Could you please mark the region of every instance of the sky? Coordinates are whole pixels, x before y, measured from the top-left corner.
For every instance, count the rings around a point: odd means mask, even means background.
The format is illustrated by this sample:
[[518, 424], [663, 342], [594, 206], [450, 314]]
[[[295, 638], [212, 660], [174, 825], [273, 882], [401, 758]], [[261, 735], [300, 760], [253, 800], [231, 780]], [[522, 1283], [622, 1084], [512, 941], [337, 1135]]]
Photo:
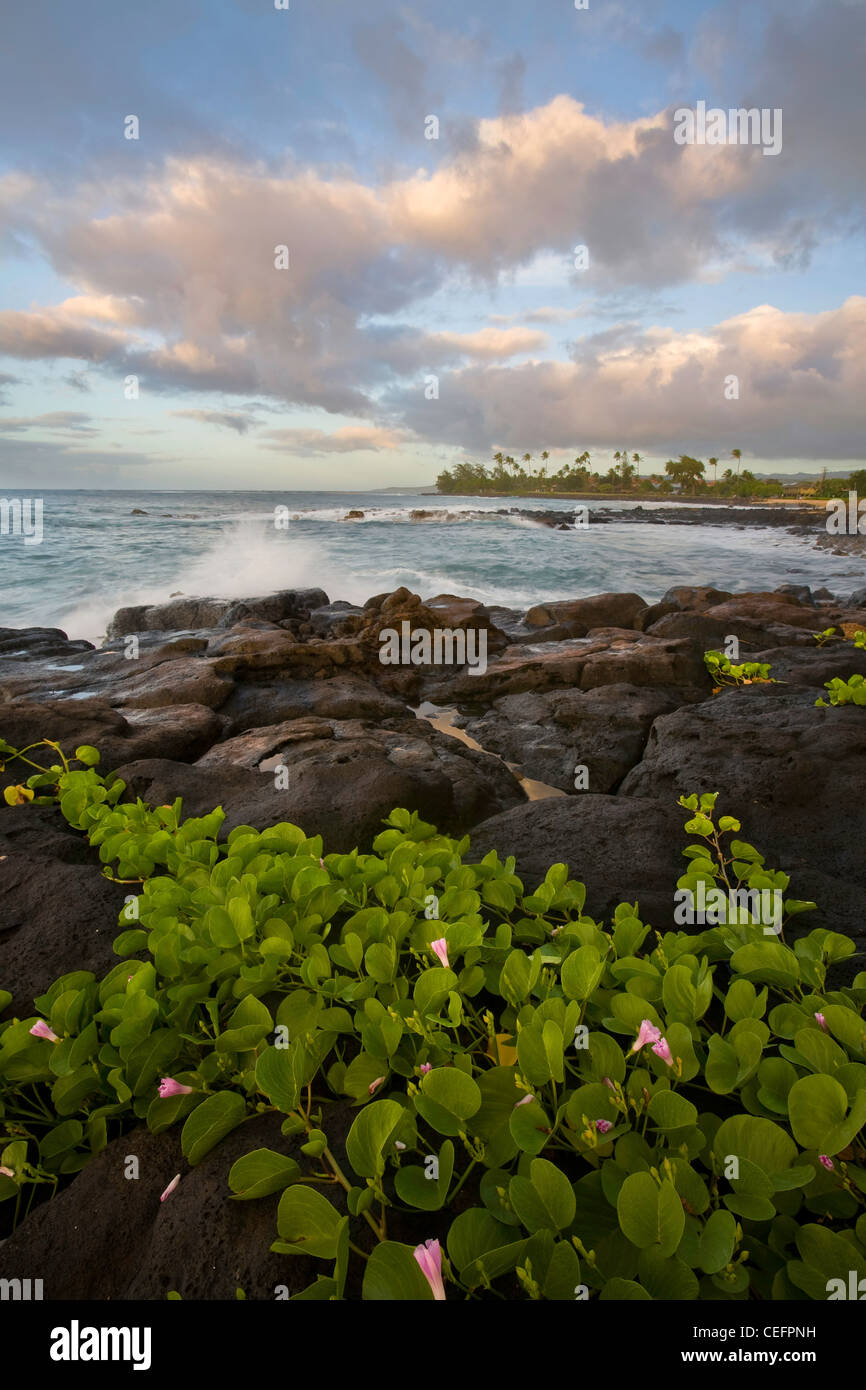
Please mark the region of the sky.
[[[354, 489], [427, 484], [454, 462], [549, 450], [553, 470], [589, 448], [595, 469], [606, 472], [615, 450], [639, 451], [649, 470], [682, 453], [729, 462], [732, 447], [756, 473], [858, 467], [866, 458], [866, 143], [863, 139], [865, 0], [688, 0], [587, 0], [415, 0], [146, 0], [31, 0], [5, 9], [0, 70], [0, 487]], [[678, 142], [677, 125], [697, 107], [765, 110], [782, 144]]]

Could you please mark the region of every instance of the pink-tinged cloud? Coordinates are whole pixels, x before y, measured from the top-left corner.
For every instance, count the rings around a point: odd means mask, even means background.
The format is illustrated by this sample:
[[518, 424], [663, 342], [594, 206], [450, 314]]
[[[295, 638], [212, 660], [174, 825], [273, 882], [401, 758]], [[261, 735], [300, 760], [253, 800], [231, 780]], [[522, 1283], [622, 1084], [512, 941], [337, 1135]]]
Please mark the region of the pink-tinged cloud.
[[314, 429], [290, 428], [280, 428], [263, 431], [260, 437], [262, 448], [280, 452], [288, 452], [305, 455], [392, 450], [398, 449], [405, 441], [405, 433], [383, 427], [360, 425], [342, 427], [330, 432]]

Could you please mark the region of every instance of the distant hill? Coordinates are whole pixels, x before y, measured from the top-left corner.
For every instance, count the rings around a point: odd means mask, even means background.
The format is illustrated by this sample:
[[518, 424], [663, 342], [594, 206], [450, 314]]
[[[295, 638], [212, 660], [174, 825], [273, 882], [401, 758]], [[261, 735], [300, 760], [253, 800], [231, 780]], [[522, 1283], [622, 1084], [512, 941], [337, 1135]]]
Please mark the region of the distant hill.
[[[822, 477], [823, 470], [792, 473], [784, 472], [755, 472], [754, 477], [761, 479], [774, 478], [783, 483], [803, 482], [817, 480]], [[839, 470], [827, 470], [825, 475], [828, 479], [837, 478], [846, 478], [852, 473], [850, 468]]]

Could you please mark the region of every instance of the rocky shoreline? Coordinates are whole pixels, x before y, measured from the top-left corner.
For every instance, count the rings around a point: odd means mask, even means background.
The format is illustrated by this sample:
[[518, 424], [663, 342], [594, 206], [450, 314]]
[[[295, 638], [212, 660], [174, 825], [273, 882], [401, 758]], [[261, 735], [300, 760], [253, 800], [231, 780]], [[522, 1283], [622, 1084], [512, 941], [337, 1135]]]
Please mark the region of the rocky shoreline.
[[[47, 736], [69, 750], [84, 742], [100, 748], [103, 768], [118, 771], [132, 795], [158, 805], [182, 796], [186, 814], [205, 814], [219, 803], [228, 813], [224, 829], [289, 820], [324, 836], [329, 851], [367, 847], [394, 805], [414, 810], [449, 833], [471, 832], [473, 849], [517, 855], [517, 871], [530, 880], [560, 858], [588, 885], [588, 910], [601, 916], [621, 899], [635, 901], [659, 929], [671, 926], [671, 882], [681, 870], [679, 794], [716, 789], [749, 836], [822, 908], [809, 919], [866, 941], [862, 915], [866, 714], [860, 708], [815, 708], [825, 680], [866, 670], [866, 653], [841, 640], [817, 647], [813, 634], [832, 626], [866, 627], [866, 589], [844, 600], [791, 585], [773, 593], [736, 594], [706, 587], [677, 587], [651, 606], [637, 594], [605, 594], [514, 611], [447, 594], [424, 600], [404, 589], [371, 598], [363, 607], [330, 600], [322, 589], [294, 590], [235, 601], [180, 597], [159, 605], [117, 611], [102, 649], [53, 629], [0, 629], [0, 736], [17, 748]], [[2, 935], [0, 974], [18, 1013], [63, 970], [108, 968], [120, 889], [90, 874], [91, 854], [50, 807], [5, 808], [0, 825]], [[414, 629], [474, 629], [485, 632], [489, 660], [484, 674], [457, 667], [386, 666], [380, 662], [379, 632], [407, 620]], [[734, 634], [743, 659], [769, 662], [778, 683], [712, 693], [702, 654]], [[3, 772], [4, 786], [21, 781], [28, 770], [11, 761]], [[584, 766], [586, 789], [575, 787], [577, 766]]]
[[[131, 795], [159, 805], [182, 796], [186, 816], [226, 808], [223, 836], [236, 826], [290, 821], [324, 837], [325, 852], [368, 846], [395, 805], [418, 811], [444, 831], [471, 835], [470, 861], [495, 850], [531, 889], [558, 860], [587, 885], [586, 911], [600, 921], [620, 902], [639, 902], [642, 918], [661, 932], [675, 927], [673, 887], [685, 866], [681, 793], [719, 791], [719, 812], [740, 817], [743, 835], [791, 878], [791, 893], [820, 907], [795, 919], [794, 938], [818, 926], [848, 934], [864, 952], [866, 708], [814, 706], [826, 680], [866, 670], [866, 652], [843, 640], [816, 645], [815, 632], [866, 627], [866, 589], [842, 600], [790, 585], [779, 591], [739, 594], [707, 587], [675, 587], [654, 605], [631, 593], [604, 594], [512, 611], [445, 594], [425, 601], [404, 589], [371, 598], [363, 607], [332, 601], [318, 588], [233, 601], [179, 597], [163, 605], [119, 611], [100, 650], [54, 629], [0, 629], [0, 736], [16, 748], [48, 736], [71, 753], [82, 742], [100, 748], [103, 770], [119, 771]], [[227, 1197], [227, 1168], [251, 1144], [282, 1145], [277, 1115], [256, 1116], [183, 1182], [166, 1207], [158, 1195], [184, 1165], [177, 1129], [157, 1136], [142, 1127], [112, 1142], [52, 1201], [38, 1206], [1, 1248], [4, 1278], [51, 1268], [51, 1298], [159, 1299], [182, 1278], [183, 1298], [231, 1298], [237, 1285], [260, 1297], [288, 1279], [294, 1293], [314, 1277], [313, 1260], [287, 1266], [269, 1251], [274, 1202], [236, 1204]], [[116, 962], [112, 946], [128, 886], [103, 878], [98, 855], [52, 805], [4, 806], [0, 818], [0, 985], [13, 994], [3, 1017], [32, 1017], [35, 997], [62, 973], [89, 970], [102, 977]], [[455, 667], [390, 667], [379, 662], [379, 633], [405, 621], [414, 629], [473, 628], [486, 632], [488, 663], [483, 676]], [[734, 633], [743, 659], [769, 662], [779, 683], [713, 692], [702, 655]], [[131, 1143], [143, 1168], [132, 1204], [122, 1163]], [[3, 769], [4, 785], [21, 783], [31, 771], [12, 758]], [[834, 969], [840, 984], [863, 968], [860, 953]], [[575, 789], [576, 766], [586, 768], [588, 789]]]

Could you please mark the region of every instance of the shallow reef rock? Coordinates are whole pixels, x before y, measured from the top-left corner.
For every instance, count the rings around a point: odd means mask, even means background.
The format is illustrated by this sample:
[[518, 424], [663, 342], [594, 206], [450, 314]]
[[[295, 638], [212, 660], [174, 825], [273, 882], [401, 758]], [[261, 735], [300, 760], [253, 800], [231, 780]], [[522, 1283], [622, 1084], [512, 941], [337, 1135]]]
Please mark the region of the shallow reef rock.
[[[326, 852], [369, 846], [394, 806], [415, 810], [448, 833], [474, 833], [473, 845], [493, 845], [539, 875], [559, 858], [595, 887], [602, 911], [621, 894], [644, 902], [666, 924], [683, 844], [681, 792], [718, 790], [723, 813], [734, 814], [771, 862], [792, 875], [792, 892], [821, 904], [807, 923], [836, 927], [864, 940], [862, 915], [866, 709], [815, 709], [826, 680], [866, 670], [866, 653], [848, 640], [866, 621], [866, 590], [841, 598], [797, 584], [746, 594], [703, 583], [674, 586], [654, 605], [635, 593], [582, 596], [513, 611], [448, 592], [423, 597], [405, 587], [350, 605], [314, 587], [234, 600], [178, 595], [165, 603], [119, 610], [100, 649], [53, 628], [0, 629], [0, 736], [16, 747], [52, 737], [70, 754], [82, 742], [99, 747], [103, 769], [120, 771], [130, 796], [161, 804], [182, 796], [187, 816], [225, 808], [225, 827], [290, 820], [324, 839]], [[19, 1005], [64, 969], [105, 967], [116, 925], [114, 886], [98, 879], [98, 858], [51, 808], [3, 808], [0, 968]], [[383, 665], [381, 633], [407, 622], [411, 630], [484, 631], [486, 662], [464, 665]], [[714, 693], [702, 656], [732, 636], [740, 640], [740, 659], [769, 662], [779, 683]], [[445, 709], [478, 749], [427, 722]], [[565, 794], [529, 804], [520, 776]], [[25, 780], [31, 770], [12, 759], [2, 772], [4, 786]], [[832, 626], [838, 636], [819, 647], [814, 636]], [[25, 827], [44, 828], [44, 844]]]

